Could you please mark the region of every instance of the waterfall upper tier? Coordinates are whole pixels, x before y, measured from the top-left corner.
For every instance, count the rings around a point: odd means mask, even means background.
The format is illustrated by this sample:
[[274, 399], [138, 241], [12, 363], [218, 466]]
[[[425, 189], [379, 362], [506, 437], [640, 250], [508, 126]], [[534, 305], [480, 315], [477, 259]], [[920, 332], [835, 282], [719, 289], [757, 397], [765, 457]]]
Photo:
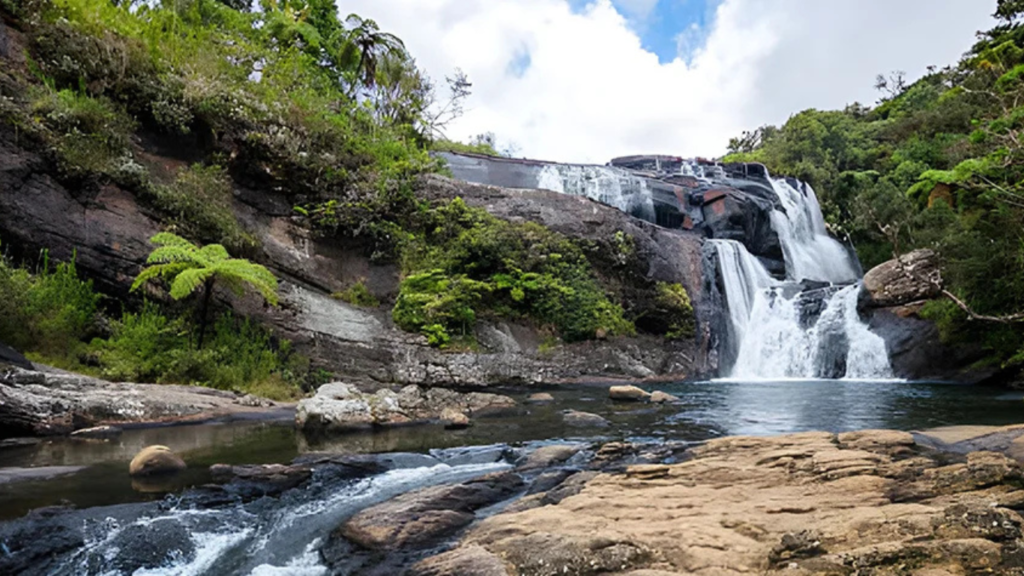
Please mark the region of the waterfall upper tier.
[[444, 153], [454, 175], [463, 180], [509, 187], [545, 189], [572, 195], [585, 196], [661, 226], [694, 230], [709, 238], [707, 254], [712, 258], [725, 313], [719, 336], [720, 369], [737, 378], [887, 378], [892, 376], [885, 342], [870, 331], [857, 312], [860, 266], [853, 252], [828, 234], [816, 193], [809, 184], [790, 178], [773, 178], [762, 164], [725, 164], [667, 156], [634, 156], [615, 159], [606, 166], [561, 164]]

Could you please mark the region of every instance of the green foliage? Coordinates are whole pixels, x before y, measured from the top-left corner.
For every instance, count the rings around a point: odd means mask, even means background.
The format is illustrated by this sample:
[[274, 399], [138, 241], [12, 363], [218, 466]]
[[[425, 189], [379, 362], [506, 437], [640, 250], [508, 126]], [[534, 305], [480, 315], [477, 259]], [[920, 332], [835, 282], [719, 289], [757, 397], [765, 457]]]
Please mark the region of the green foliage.
[[0, 340], [19, 349], [54, 356], [73, 356], [78, 350], [80, 341], [88, 335], [95, 323], [100, 297], [94, 290], [91, 282], [77, 277], [74, 260], [51, 267], [47, 253], [43, 252], [36, 274], [31, 274], [26, 270], [12, 266], [6, 260], [0, 259]]
[[277, 279], [264, 267], [244, 259], [231, 258], [226, 249], [222, 245], [212, 244], [200, 248], [185, 239], [170, 233], [163, 232], [151, 237], [151, 242], [158, 246], [147, 259], [149, 266], [140, 273], [132, 285], [132, 291], [136, 290], [150, 280], [160, 278], [170, 282], [170, 296], [176, 300], [187, 297], [201, 287], [210, 285], [214, 280], [219, 281], [241, 296], [246, 286], [252, 287], [270, 304], [277, 305]]
[[477, 154], [496, 157], [502, 156], [494, 147], [492, 143], [484, 141], [480, 141], [472, 143], [466, 143], [445, 139], [437, 139], [431, 145], [431, 150], [438, 152], [443, 152], [462, 153]]
[[460, 198], [417, 213], [411, 224], [414, 231], [403, 246], [402, 261], [406, 274], [393, 313], [396, 324], [406, 330], [423, 332], [434, 345], [445, 346], [453, 335], [468, 335], [481, 312], [510, 317], [526, 317], [553, 327], [565, 341], [578, 341], [602, 336], [633, 333], [634, 325], [625, 319], [621, 306], [612, 302], [601, 288], [582, 250], [563, 236], [533, 223], [510, 223], [496, 218], [481, 209], [470, 208]]
[[681, 284], [658, 283], [657, 288], [658, 295], [657, 299], [658, 313], [662, 314], [669, 327], [666, 337], [673, 339], [693, 338], [695, 332], [696, 322], [692, 305], [688, 293]]
[[375, 308], [380, 306], [380, 301], [369, 291], [364, 282], [361, 280], [345, 290], [332, 294], [332, 297], [356, 306], [371, 308]]
[[179, 173], [173, 185], [167, 186], [157, 185], [152, 188], [154, 203], [167, 217], [170, 224], [184, 235], [200, 242], [222, 244], [232, 251], [243, 253], [252, 251], [257, 241], [240, 226], [232, 210], [232, 186], [224, 170], [218, 166], [193, 165]]
[[21, 350], [42, 362], [119, 381], [195, 384], [256, 394], [282, 400], [296, 398], [309, 372], [308, 360], [292, 352], [288, 342], [274, 340], [268, 331], [252, 322], [226, 314], [217, 319], [207, 345], [199, 350], [193, 344], [196, 327], [187, 318], [167, 315], [156, 303], [146, 301], [137, 311], [124, 310], [117, 319], [109, 320], [109, 336], [96, 337], [96, 325], [104, 323], [99, 296], [91, 282], [78, 277], [73, 261], [50, 266], [45, 252], [36, 274], [0, 259], [0, 340]]

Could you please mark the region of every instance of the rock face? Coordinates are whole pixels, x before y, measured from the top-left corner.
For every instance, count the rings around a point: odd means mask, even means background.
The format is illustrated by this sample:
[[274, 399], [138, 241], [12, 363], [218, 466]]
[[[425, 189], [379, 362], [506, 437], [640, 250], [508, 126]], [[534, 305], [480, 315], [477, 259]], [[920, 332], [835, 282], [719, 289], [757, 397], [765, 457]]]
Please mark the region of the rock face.
[[155, 476], [175, 473], [185, 469], [187, 464], [166, 446], [155, 445], [144, 448], [134, 457], [129, 466], [129, 472], [131, 476]]
[[904, 305], [913, 302], [934, 298], [940, 294], [941, 279], [938, 256], [932, 250], [916, 250], [900, 257], [898, 261], [894, 259], [875, 267], [864, 276], [863, 284], [869, 307], [888, 307]]
[[515, 401], [506, 396], [483, 393], [472, 393], [464, 394], [441, 388], [426, 389], [416, 386], [408, 386], [397, 392], [386, 389], [379, 390], [374, 394], [363, 393], [355, 385], [338, 382], [322, 385], [314, 397], [299, 401], [296, 413], [296, 423], [302, 429], [308, 431], [342, 431], [425, 422], [455, 418], [455, 413], [464, 417], [466, 413], [484, 413], [508, 409], [515, 406]]
[[207, 419], [243, 413], [260, 413], [269, 410], [243, 406], [236, 403], [237, 395], [231, 392], [184, 386], [117, 383], [76, 375], [10, 369], [0, 371], [0, 437], [70, 434], [74, 430], [109, 424], [134, 423], [151, 423]]
[[603, 474], [589, 480], [578, 493], [545, 505], [498, 514], [475, 525], [452, 552], [422, 562], [419, 569], [432, 576], [453, 576], [477, 565], [498, 575], [496, 558], [506, 564], [506, 574], [766, 574], [927, 574], [1014, 573], [1021, 565], [1024, 520], [1017, 511], [1024, 499], [1021, 464], [996, 452], [973, 452], [960, 457], [938, 454], [919, 446], [908, 432], [864, 431], [844, 434], [806, 433], [773, 438], [736, 437], [713, 440], [693, 451], [693, 460], [678, 465], [631, 467], [626, 474]]
[[[262, 320], [320, 367], [375, 385], [481, 386], [513, 382], [529, 384], [595, 377], [640, 378], [714, 372], [695, 341], [671, 341], [649, 335], [567, 345], [550, 352], [539, 352], [544, 338], [534, 327], [513, 322], [481, 322], [475, 331], [481, 352], [452, 354], [429, 347], [423, 337], [395, 329], [387, 309], [359, 309], [328, 296], [362, 279], [374, 295], [386, 303], [396, 296], [400, 279], [398, 266], [372, 263], [361, 245], [316, 237], [293, 220], [293, 198], [267, 191], [255, 192], [239, 185], [235, 191], [234, 215], [262, 246], [251, 258], [269, 267], [281, 280], [281, 307], [266, 311], [256, 297], [238, 299], [223, 291], [217, 295], [218, 303]], [[29, 255], [48, 248], [53, 259], [68, 260], [75, 254], [77, 269], [110, 294], [125, 294], [152, 248], [147, 240], [161, 228], [157, 217], [132, 194], [113, 185], [65, 185], [56, 178], [56, 168], [41, 155], [29, 149], [8, 124], [0, 125], [0, 232], [6, 249]], [[682, 283], [701, 314], [712, 313], [701, 308], [701, 239], [698, 234], [663, 229], [592, 201], [544, 191], [502, 189], [431, 177], [420, 184], [420, 196], [436, 200], [462, 197], [472, 206], [484, 206], [501, 218], [542, 223], [577, 240], [607, 246], [617, 231], [632, 237], [637, 249], [619, 279], [612, 279], [629, 299], [638, 286], [659, 282]], [[144, 138], [142, 154], [165, 166], [186, 166], [192, 158], [166, 156], [174, 151], [148, 148]]]

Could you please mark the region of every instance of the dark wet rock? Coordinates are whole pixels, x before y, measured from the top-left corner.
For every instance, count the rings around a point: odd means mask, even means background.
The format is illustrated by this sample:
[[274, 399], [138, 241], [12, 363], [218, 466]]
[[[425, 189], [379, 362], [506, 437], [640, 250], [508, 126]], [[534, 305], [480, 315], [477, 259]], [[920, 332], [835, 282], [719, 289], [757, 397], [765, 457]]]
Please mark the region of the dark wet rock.
[[44, 508], [33, 511], [18, 521], [0, 524], [0, 574], [37, 575], [51, 574], [58, 557], [83, 546], [85, 542], [85, 537], [80, 525], [80, 521], [67, 515], [67, 508]]
[[991, 377], [998, 372], [996, 368], [979, 368], [971, 366], [986, 355], [980, 346], [965, 344], [954, 346], [944, 344], [935, 324], [917, 316], [917, 310], [907, 310], [898, 308], [874, 308], [867, 311], [869, 328], [885, 341], [894, 375], [901, 378], [916, 380], [929, 380], [976, 383]]
[[568, 410], [563, 413], [563, 422], [567, 425], [573, 427], [605, 428], [610, 426], [610, 422], [606, 419], [598, 415], [580, 411]]
[[426, 488], [408, 493], [360, 512], [344, 523], [339, 530], [340, 535], [362, 547], [371, 550], [387, 550], [425, 546], [451, 535], [474, 520], [476, 510], [509, 498], [522, 486], [522, 479], [515, 472], [498, 472], [461, 484]]
[[24, 357], [21, 353], [9, 346], [1, 342], [0, 343], [0, 365], [4, 365], [4, 364], [24, 369], [30, 370], [34, 369], [32, 363]]
[[91, 439], [106, 439], [119, 436], [124, 431], [120, 428], [115, 426], [106, 425], [76, 430], [70, 434], [73, 437]]
[[142, 449], [132, 460], [129, 465], [129, 474], [133, 476], [159, 476], [177, 473], [185, 469], [186, 465], [182, 459], [165, 446], [153, 445]]
[[[362, 392], [355, 385], [338, 382], [322, 385], [314, 397], [300, 401], [296, 413], [296, 423], [302, 429], [313, 432], [354, 430], [373, 427], [401, 425], [443, 420], [446, 414], [452, 418], [456, 417], [454, 413], [485, 414], [509, 409], [515, 406], [515, 401], [506, 396], [483, 393], [462, 393], [440, 388], [425, 389], [415, 386], [408, 386], [397, 392], [386, 389], [379, 390], [372, 394]], [[468, 425], [468, 418], [458, 424]]]
[[215, 464], [209, 469], [214, 482], [229, 485], [227, 489], [230, 493], [239, 495], [245, 498], [260, 496], [272, 496], [297, 487], [303, 484], [311, 478], [313, 474], [312, 468], [305, 466], [287, 466], [278, 464], [270, 465], [252, 465], [236, 466], [221, 464]]
[[527, 491], [527, 495], [530, 495], [548, 491], [560, 485], [569, 477], [578, 472], [578, 470], [572, 469], [557, 469], [544, 472], [537, 476], [531, 483]]
[[196, 551], [189, 530], [175, 519], [160, 519], [141, 525], [134, 525], [128, 530], [118, 532], [110, 544], [111, 549], [116, 550], [116, 554], [109, 558], [90, 558], [96, 565], [90, 567], [89, 571], [95, 573], [110, 572], [130, 574], [147, 569], [156, 569], [174, 562], [193, 557]]
[[510, 573], [505, 563], [497, 556], [479, 546], [469, 545], [452, 551], [428, 558], [416, 564], [407, 572], [407, 576], [506, 576]]
[[558, 464], [564, 463], [581, 451], [584, 447], [583, 445], [576, 444], [572, 445], [553, 445], [540, 447], [532, 451], [517, 462], [517, 470], [524, 471], [536, 470], [551, 467]]
[[450, 466], [458, 466], [470, 464], [485, 464], [514, 459], [515, 451], [508, 446], [503, 444], [488, 446], [472, 446], [444, 449], [436, 449], [431, 451], [431, 456]]
[[609, 389], [609, 398], [614, 401], [631, 402], [644, 402], [650, 400], [651, 394], [635, 386], [614, 386]]

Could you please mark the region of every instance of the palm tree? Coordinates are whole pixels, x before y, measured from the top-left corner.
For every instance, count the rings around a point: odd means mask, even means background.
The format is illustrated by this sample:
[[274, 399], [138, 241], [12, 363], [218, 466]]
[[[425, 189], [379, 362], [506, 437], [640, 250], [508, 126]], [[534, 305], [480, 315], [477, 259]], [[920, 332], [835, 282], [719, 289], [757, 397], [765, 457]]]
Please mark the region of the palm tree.
[[246, 285], [253, 287], [270, 304], [276, 306], [278, 302], [277, 293], [278, 282], [272, 273], [263, 266], [244, 259], [232, 258], [222, 245], [212, 244], [200, 248], [183, 238], [169, 232], [161, 232], [151, 238], [150, 242], [158, 246], [148, 257], [147, 266], [136, 278], [130, 290], [135, 291], [151, 279], [162, 278], [170, 283], [170, 296], [177, 301], [186, 298], [203, 286], [204, 292], [199, 313], [199, 331], [197, 349], [202, 347], [207, 324], [207, 312], [214, 285], [218, 280], [240, 295]]
[[381, 32], [375, 21], [371, 19], [365, 19], [355, 14], [350, 14], [346, 19], [346, 24], [351, 26], [341, 52], [340, 60], [345, 67], [355, 70], [357, 77], [361, 77], [364, 85], [368, 87], [374, 87], [376, 80], [377, 68], [382, 59], [389, 57], [406, 57], [406, 51], [403, 41], [393, 34]]

